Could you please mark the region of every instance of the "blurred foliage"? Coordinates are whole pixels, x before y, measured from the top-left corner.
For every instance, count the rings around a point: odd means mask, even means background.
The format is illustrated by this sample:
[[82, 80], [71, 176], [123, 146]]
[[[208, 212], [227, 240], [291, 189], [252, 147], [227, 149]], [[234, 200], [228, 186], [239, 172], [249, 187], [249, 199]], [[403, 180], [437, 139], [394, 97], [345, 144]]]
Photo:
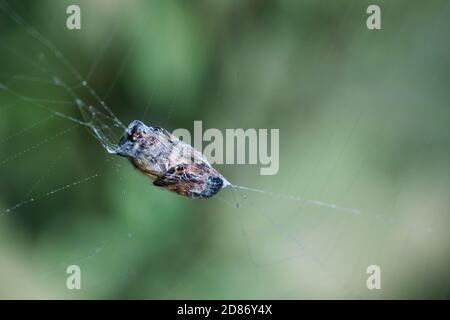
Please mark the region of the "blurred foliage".
[[[219, 165], [215, 166], [234, 183], [360, 209], [358, 216], [275, 197], [248, 193], [244, 200], [239, 192], [225, 190], [215, 199], [204, 201], [186, 199], [156, 188], [123, 159], [108, 155], [85, 129], [78, 126], [61, 135], [56, 134], [73, 126], [70, 121], [49, 115], [45, 110], [0, 91], [0, 298], [449, 298], [449, 270], [450, 92], [449, 1], [376, 1], [382, 8], [382, 31], [369, 31], [365, 24], [368, 1], [285, 0], [281, 1], [49, 1], [8, 1], [21, 17], [56, 45], [73, 65], [124, 123], [137, 119], [172, 130], [182, 127], [192, 130], [194, 120], [202, 120], [204, 128], [280, 128], [280, 172], [274, 176], [260, 176], [258, 165]], [[18, 75], [36, 76], [43, 67], [72, 86], [81, 85], [50, 51], [0, 10], [0, 84]], [[22, 94], [54, 101], [71, 99], [62, 89], [27, 81], [16, 81], [13, 88]], [[65, 26], [67, 5], [77, 3], [82, 9], [82, 30], [70, 32]], [[82, 291], [66, 290], [66, 267], [72, 263], [82, 267]], [[382, 268], [382, 291], [366, 289], [366, 266], [377, 263]], [[50, 108], [77, 117], [75, 106], [49, 103]], [[97, 104], [85, 90], [76, 90], [82, 98]]]

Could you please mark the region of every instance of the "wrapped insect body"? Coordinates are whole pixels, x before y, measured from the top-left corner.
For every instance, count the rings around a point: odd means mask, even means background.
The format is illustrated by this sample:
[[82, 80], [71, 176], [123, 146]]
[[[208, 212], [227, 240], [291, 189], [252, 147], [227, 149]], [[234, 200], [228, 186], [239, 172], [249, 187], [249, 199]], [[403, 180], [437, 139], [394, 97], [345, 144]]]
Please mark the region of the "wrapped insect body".
[[231, 185], [217, 170], [213, 168], [206, 158], [198, 151], [191, 146], [182, 141], [163, 128], [147, 126], [140, 121], [136, 120], [130, 123], [119, 143], [118, 147], [117, 154], [128, 158], [135, 168], [151, 178], [155, 186], [162, 187], [181, 195], [193, 198], [211, 198], [222, 189]]

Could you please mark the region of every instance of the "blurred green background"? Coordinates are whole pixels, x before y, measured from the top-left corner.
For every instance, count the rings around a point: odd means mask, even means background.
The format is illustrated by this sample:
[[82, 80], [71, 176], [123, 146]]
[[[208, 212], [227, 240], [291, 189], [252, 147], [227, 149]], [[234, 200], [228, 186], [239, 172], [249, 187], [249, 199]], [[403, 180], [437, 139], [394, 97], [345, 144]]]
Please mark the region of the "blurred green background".
[[[23, 96], [35, 97], [30, 103], [0, 90], [0, 298], [149, 298], [153, 299], [284, 298], [448, 299], [450, 295], [449, 202], [450, 166], [450, 82], [449, 1], [319, 1], [315, 0], [245, 1], [10, 1], [9, 5], [24, 19], [58, 47], [74, 67], [125, 124], [136, 119], [171, 130], [182, 128], [193, 129], [193, 120], [203, 120], [203, 128], [280, 128], [280, 170], [276, 176], [261, 176], [257, 165], [215, 165], [233, 183], [359, 209], [360, 216], [265, 195], [224, 191], [216, 198], [205, 201], [184, 198], [152, 186], [150, 181], [133, 169], [125, 159], [109, 155], [86, 129], [37, 107], [36, 102], [68, 115], [81, 118], [73, 105], [58, 102], [72, 99], [63, 89], [20, 77], [56, 75], [75, 88], [78, 97], [99, 105], [49, 50], [0, 10], [0, 81]], [[81, 5], [82, 30], [69, 32], [66, 27], [66, 7], [71, 4]], [[371, 31], [366, 28], [367, 5], [379, 4], [382, 11], [382, 30]], [[66, 289], [66, 267], [72, 264], [81, 266], [82, 290]], [[380, 266], [382, 290], [366, 289], [366, 267], [373, 264]]]

